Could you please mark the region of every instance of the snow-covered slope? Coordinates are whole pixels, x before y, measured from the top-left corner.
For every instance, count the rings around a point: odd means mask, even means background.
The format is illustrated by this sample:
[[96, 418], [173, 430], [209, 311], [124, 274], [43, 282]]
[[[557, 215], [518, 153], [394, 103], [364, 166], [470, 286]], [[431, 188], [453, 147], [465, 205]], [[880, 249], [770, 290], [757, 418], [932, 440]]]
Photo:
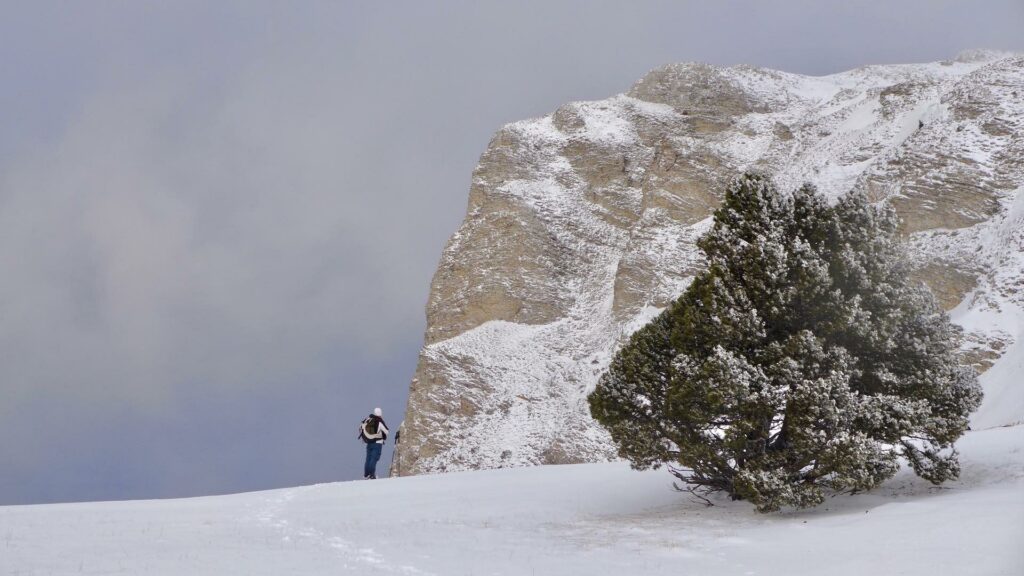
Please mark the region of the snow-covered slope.
[[[626, 573], [663, 574], [858, 576], [869, 574], [1019, 576], [1024, 569], [1024, 424], [969, 431], [960, 442], [962, 478], [935, 488], [905, 469], [877, 490], [863, 495], [833, 497], [814, 510], [761, 515], [746, 503], [717, 498], [712, 508], [672, 489], [673, 478], [664, 470], [637, 472], [620, 462], [479, 471], [327, 484], [237, 495], [188, 499], [0, 507], [0, 575], [81, 575], [100, 574], [193, 575], [370, 574], [381, 575], [617, 575]], [[978, 418], [998, 418], [1006, 399], [1019, 394], [1018, 368], [1024, 365], [1024, 346], [1015, 343], [985, 376], [989, 397]]]
[[[1024, 184], [1024, 56], [978, 51], [942, 63], [870, 66], [822, 78], [748, 67], [719, 68], [698, 64], [671, 65], [649, 73], [625, 94], [601, 101], [570, 103], [543, 118], [513, 123], [498, 131], [474, 172], [466, 218], [445, 249], [431, 289], [426, 340], [412, 386], [396, 474], [611, 460], [616, 454], [606, 433], [591, 420], [585, 399], [622, 340], [679, 295], [701, 264], [693, 242], [704, 230], [728, 178], [748, 168], [768, 171], [785, 189], [809, 181], [833, 196], [857, 187], [897, 208], [911, 241], [920, 275], [969, 330], [965, 345], [972, 361], [983, 369], [1020, 338], [1024, 266], [1020, 203]], [[977, 425], [995, 425], [1021, 418], [1024, 408], [1018, 389], [998, 408], [979, 413]]]
[[982, 375], [981, 380], [985, 393], [984, 405], [972, 416], [972, 426], [977, 429], [1024, 422], [1024, 186], [1005, 199], [1006, 206], [996, 218], [964, 231], [960, 238], [942, 247], [950, 253], [949, 258], [972, 263], [985, 272], [979, 276], [977, 286], [951, 314], [953, 320], [964, 327], [977, 340], [987, 338], [990, 348], [994, 346], [1001, 355], [992, 367]]
[[0, 507], [0, 575], [144, 574], [150, 576], [327, 574], [422, 575], [575, 575], [666, 574], [856, 576], [868, 574], [1018, 576], [1024, 571], [1024, 425], [971, 432], [961, 441], [964, 469], [962, 480], [936, 489], [905, 471], [873, 494], [835, 497], [813, 511], [758, 515], [747, 503], [719, 500], [711, 509], [671, 489], [666, 471], [634, 472], [621, 462], [481, 471], [341, 483], [229, 496], [177, 500]]

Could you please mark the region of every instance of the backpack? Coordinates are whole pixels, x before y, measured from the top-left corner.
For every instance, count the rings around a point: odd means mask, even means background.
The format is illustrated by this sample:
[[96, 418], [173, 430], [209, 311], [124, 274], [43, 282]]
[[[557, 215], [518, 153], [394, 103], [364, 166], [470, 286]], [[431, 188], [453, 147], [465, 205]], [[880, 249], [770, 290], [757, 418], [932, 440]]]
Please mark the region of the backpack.
[[370, 416], [367, 420], [364, 426], [365, 431], [369, 435], [377, 435], [379, 428], [379, 419]]
[[379, 433], [380, 429], [380, 419], [371, 415], [362, 421], [359, 427], [359, 433], [357, 438], [367, 443], [376, 442], [380, 437]]

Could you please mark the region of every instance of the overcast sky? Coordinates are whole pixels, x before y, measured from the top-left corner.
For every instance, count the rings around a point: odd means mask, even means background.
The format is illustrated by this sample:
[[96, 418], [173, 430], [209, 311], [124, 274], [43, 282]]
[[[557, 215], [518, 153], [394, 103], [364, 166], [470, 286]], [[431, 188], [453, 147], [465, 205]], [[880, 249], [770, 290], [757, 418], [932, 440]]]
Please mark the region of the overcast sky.
[[936, 61], [973, 47], [1024, 50], [1024, 1], [605, 2], [208, 2], [33, 2], [0, 1], [0, 483], [0, 504], [212, 494], [355, 478], [361, 475], [362, 446], [355, 440], [355, 425], [376, 405], [394, 428], [400, 422], [422, 335], [430, 279], [444, 244], [463, 217], [471, 171], [493, 132], [504, 122], [546, 114], [568, 100], [602, 99], [625, 90], [646, 71], [669, 62], [747, 63], [807, 74], [826, 74], [865, 64]]

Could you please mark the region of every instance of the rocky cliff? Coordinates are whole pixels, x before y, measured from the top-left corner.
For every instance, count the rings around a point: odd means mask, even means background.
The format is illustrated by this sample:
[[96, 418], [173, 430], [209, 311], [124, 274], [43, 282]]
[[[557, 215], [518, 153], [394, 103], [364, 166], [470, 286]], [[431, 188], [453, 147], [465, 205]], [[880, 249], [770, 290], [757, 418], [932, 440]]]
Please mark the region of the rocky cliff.
[[820, 78], [744, 66], [720, 68], [699, 64], [670, 65], [650, 72], [625, 93], [602, 101], [569, 103], [546, 117], [506, 125], [494, 136], [473, 174], [466, 219], [445, 248], [431, 287], [426, 337], [414, 379], [394, 473], [403, 475], [469, 469], [606, 460], [616, 457], [608, 435], [589, 418], [586, 396], [623, 340], [682, 292], [701, 262], [693, 241], [705, 230], [727, 180], [740, 171], [754, 169], [771, 173], [784, 190], [810, 181], [832, 197], [853, 188], [866, 189], [873, 199], [891, 203], [900, 213], [921, 276], [967, 329], [965, 349], [982, 369], [1020, 336], [1024, 312], [1024, 56], [976, 51], [949, 61], [928, 64], [871, 66]]

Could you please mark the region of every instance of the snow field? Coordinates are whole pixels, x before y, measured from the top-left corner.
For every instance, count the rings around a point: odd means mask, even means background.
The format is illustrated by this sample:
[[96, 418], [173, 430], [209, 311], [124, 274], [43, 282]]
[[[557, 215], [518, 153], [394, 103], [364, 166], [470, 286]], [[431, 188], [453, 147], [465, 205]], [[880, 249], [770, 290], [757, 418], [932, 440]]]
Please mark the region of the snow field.
[[339, 483], [237, 495], [176, 500], [0, 507], [0, 574], [147, 574], [151, 575], [300, 574], [523, 575], [625, 574], [640, 570], [647, 574], [788, 575], [938, 574], [1014, 576], [1024, 571], [1024, 425], [968, 433], [960, 443], [965, 471], [960, 481], [935, 488], [905, 470], [875, 493], [835, 497], [812, 511], [759, 515], [747, 503], [716, 499], [712, 508], [671, 489], [671, 478], [664, 470], [636, 472], [623, 463], [535, 467]]

